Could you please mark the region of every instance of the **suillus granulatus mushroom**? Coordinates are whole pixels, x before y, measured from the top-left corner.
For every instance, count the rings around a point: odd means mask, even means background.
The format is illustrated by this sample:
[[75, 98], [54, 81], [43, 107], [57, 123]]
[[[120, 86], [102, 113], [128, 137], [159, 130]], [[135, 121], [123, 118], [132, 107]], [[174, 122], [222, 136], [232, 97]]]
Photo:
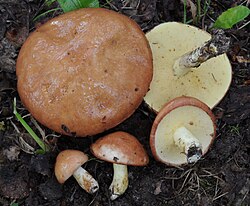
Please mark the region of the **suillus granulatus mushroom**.
[[[175, 22], [169, 22], [160, 24], [147, 33], [146, 36], [149, 41], [153, 55], [153, 64], [154, 70], [153, 79], [150, 86], [150, 90], [144, 98], [146, 102], [154, 111], [158, 112], [164, 104], [173, 99], [182, 95], [195, 97], [203, 102], [212, 108], [222, 99], [230, 86], [232, 75], [231, 66], [228, 58], [226, 54], [221, 54], [229, 48], [230, 40], [219, 31], [215, 34], [215, 38], [210, 42], [211, 35], [205, 31], [204, 31], [193, 26]], [[185, 69], [185, 63], [189, 64]]]
[[98, 158], [105, 161], [113, 163], [113, 167], [114, 171], [113, 180], [109, 188], [111, 193], [110, 200], [114, 200], [124, 193], [128, 186], [128, 172], [127, 167], [128, 165], [137, 166], [144, 166], [148, 164], [149, 160], [148, 156], [146, 152], [141, 144], [135, 137], [125, 132], [119, 131], [107, 135], [99, 139], [91, 145], [91, 150], [94, 155]]
[[152, 56], [150, 47], [144, 33], [134, 21], [126, 16], [110, 10], [99, 8], [85, 8], [63, 14], [50, 20], [35, 30], [27, 39], [21, 49], [17, 60], [16, 71], [18, 80], [17, 84], [20, 97], [23, 103], [29, 111], [40, 123], [57, 132], [71, 136], [78, 136], [83, 137], [100, 133], [117, 125], [127, 118], [133, 113], [143, 100], [152, 79]]
[[216, 132], [215, 118], [212, 112], [206, 104], [195, 98], [183, 96], [174, 99], [166, 104], [158, 113], [155, 119], [151, 130], [150, 139], [150, 144], [152, 152], [156, 160], [160, 161], [168, 165], [177, 166], [189, 163], [196, 163], [208, 150], [215, 138]]
[[81, 167], [84, 163], [88, 161], [88, 156], [82, 152], [77, 150], [64, 150], [57, 155], [55, 166], [55, 175], [59, 183], [63, 184], [67, 179], [73, 175], [74, 177], [77, 181], [80, 186], [87, 192], [91, 194], [93, 194], [99, 189], [99, 185], [97, 181], [83, 168]]

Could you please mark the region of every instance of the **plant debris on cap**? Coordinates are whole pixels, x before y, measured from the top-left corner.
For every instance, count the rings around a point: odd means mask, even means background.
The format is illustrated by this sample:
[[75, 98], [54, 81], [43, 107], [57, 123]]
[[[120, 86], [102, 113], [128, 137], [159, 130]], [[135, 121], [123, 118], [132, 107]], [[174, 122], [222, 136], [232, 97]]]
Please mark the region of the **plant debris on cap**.
[[29, 111], [38, 121], [54, 131], [67, 135], [82, 136], [93, 135], [102, 132], [115, 126], [130, 116], [140, 104], [149, 87], [152, 77], [152, 56], [147, 39], [142, 31], [134, 21], [123, 15], [113, 11], [99, 8], [86, 8], [67, 13], [52, 19], [34, 31], [28, 38], [22, 47], [17, 60], [16, 71], [18, 79], [18, 92], [23, 103]]
[[150, 137], [150, 144], [152, 152], [156, 160], [160, 161], [168, 165], [178, 166], [189, 163], [194, 163], [200, 159], [208, 150], [215, 138], [216, 134], [215, 118], [212, 112], [206, 104], [195, 98], [182, 96], [174, 99], [166, 104], [164, 106], [157, 115], [152, 127]]

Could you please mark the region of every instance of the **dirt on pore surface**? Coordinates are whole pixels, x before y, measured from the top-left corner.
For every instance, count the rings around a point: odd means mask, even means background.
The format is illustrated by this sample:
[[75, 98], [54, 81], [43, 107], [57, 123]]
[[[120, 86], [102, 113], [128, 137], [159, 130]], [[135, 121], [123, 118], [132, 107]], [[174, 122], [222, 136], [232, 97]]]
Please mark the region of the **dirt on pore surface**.
[[[58, 6], [56, 2], [48, 7], [43, 0], [27, 0], [23, 1], [13, 0], [0, 0], [0, 205], [6, 206], [14, 203], [18, 205], [43, 206], [91, 205], [100, 206], [110, 205], [115, 206], [124, 206], [203, 205], [248, 205], [250, 201], [249, 195], [250, 181], [249, 166], [250, 158], [250, 89], [249, 46], [249, 24], [246, 25], [247, 20], [240, 22], [231, 29], [226, 30], [227, 36], [231, 38], [231, 45], [228, 54], [233, 69], [233, 79], [229, 90], [224, 98], [213, 110], [217, 120], [217, 137], [212, 147], [202, 160], [195, 164], [177, 168], [167, 166], [155, 161], [149, 148], [149, 135], [155, 115], [143, 102], [132, 116], [116, 127], [104, 133], [121, 130], [135, 135], [143, 145], [149, 155], [150, 161], [149, 165], [144, 167], [129, 167], [129, 186], [125, 194], [114, 201], [110, 201], [108, 189], [113, 177], [113, 171], [112, 164], [95, 159], [90, 152], [89, 145], [104, 134], [97, 135], [87, 138], [78, 138], [62, 136], [36, 123], [29, 114], [20, 101], [16, 88], [15, 62], [20, 48], [31, 31], [51, 18], [61, 13], [60, 9], [34, 20], [36, 16]], [[182, 1], [160, 0], [134, 0], [126, 1], [120, 0], [106, 1], [102, 0], [101, 6], [124, 14], [135, 20], [145, 33], [161, 22], [175, 21], [182, 22], [184, 13]], [[95, 195], [91, 195], [82, 190], [75, 180], [71, 178], [63, 185], [59, 184], [55, 178], [54, 171], [55, 158], [59, 152], [66, 149], [75, 149], [83, 151], [89, 155], [90, 159], [84, 166], [96, 178], [100, 185], [100, 189]], [[214, 21], [223, 11], [240, 4], [246, 5], [246, 1], [227, 0], [217, 1], [201, 0], [201, 9], [208, 8], [205, 14], [203, 9], [199, 20], [192, 20], [192, 10], [187, 7], [187, 19], [190, 24], [209, 31]], [[28, 123], [39, 136], [43, 136], [53, 149], [50, 153], [43, 154], [34, 154], [34, 149], [38, 149], [37, 145], [13, 115], [13, 100], [16, 96], [18, 110]]]

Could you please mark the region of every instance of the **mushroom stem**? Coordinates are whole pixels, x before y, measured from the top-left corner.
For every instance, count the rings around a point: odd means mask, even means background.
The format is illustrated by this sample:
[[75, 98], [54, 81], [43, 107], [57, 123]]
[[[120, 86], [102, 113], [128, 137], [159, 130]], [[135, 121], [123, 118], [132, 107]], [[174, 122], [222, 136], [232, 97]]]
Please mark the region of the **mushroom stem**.
[[111, 200], [115, 200], [117, 198], [125, 192], [128, 186], [128, 174], [127, 165], [115, 164], [114, 162], [113, 166], [114, 172], [113, 180], [109, 188], [111, 192], [111, 196], [110, 198]]
[[195, 163], [201, 158], [202, 154], [202, 148], [200, 143], [198, 139], [185, 127], [181, 127], [177, 129], [176, 130], [174, 134], [174, 139], [175, 143], [178, 147], [183, 148], [185, 149], [185, 153], [187, 156], [187, 162], [190, 163]]
[[176, 60], [173, 67], [173, 71], [175, 76], [181, 76], [185, 74], [191, 70], [191, 68], [196, 68], [198, 67], [204, 62], [211, 58], [215, 57], [228, 51], [229, 50], [230, 42], [230, 38], [226, 36], [223, 30], [213, 30], [212, 34], [212, 38], [203, 45], [192, 51], [185, 54]]
[[99, 189], [99, 185], [97, 181], [84, 169], [81, 167], [79, 167], [73, 174], [74, 177], [80, 186], [86, 191], [91, 194], [93, 194]]

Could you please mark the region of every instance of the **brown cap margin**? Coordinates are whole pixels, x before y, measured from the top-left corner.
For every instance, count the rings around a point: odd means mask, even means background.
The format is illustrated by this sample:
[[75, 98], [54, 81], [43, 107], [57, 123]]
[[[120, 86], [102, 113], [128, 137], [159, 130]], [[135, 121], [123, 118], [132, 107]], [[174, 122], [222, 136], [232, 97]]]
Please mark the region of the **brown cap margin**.
[[57, 157], [56, 159], [55, 170], [55, 175], [59, 183], [63, 184], [70, 176], [72, 176], [75, 171], [88, 160], [88, 156], [82, 152], [77, 150], [65, 150], [61, 152], [60, 152]]
[[99, 139], [94, 143], [91, 146], [91, 151], [97, 158], [113, 163], [127, 165], [140, 166], [144, 166], [148, 164], [149, 160], [148, 156], [145, 150], [139, 141], [133, 136], [125, 132], [119, 131], [107, 135]]
[[193, 97], [186, 96], [182, 96], [174, 99], [164, 105], [157, 115], [152, 126], [150, 136], [150, 145], [152, 153], [155, 159], [167, 165], [172, 166], [181, 166], [179, 165], [170, 164], [167, 160], [162, 159], [158, 156], [157, 151], [155, 147], [155, 136], [157, 128], [162, 119], [172, 111], [177, 108], [179, 107], [186, 106], [194, 106], [199, 108], [206, 112], [210, 117], [213, 123], [214, 129], [212, 140], [207, 148], [204, 148], [203, 155], [207, 153], [208, 150], [212, 144], [216, 136], [216, 123], [215, 125], [216, 120], [215, 116], [207, 105], [201, 101]]

